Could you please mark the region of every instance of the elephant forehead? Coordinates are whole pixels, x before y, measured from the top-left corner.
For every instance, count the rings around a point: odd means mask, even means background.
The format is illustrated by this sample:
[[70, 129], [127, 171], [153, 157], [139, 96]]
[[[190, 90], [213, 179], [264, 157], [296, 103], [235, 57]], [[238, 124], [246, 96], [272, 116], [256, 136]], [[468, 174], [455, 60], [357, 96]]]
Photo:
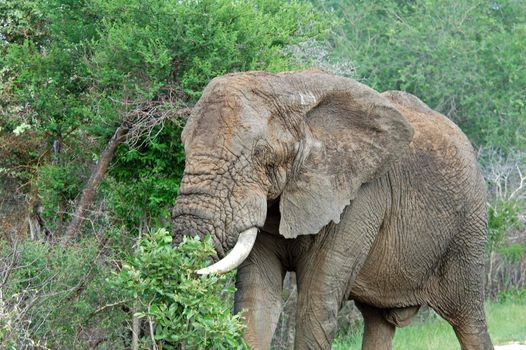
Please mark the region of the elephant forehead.
[[237, 154], [241, 153], [244, 149], [251, 148], [257, 139], [264, 138], [268, 130], [268, 122], [271, 114], [265, 106], [256, 99], [249, 100], [244, 96], [239, 96], [238, 94], [224, 93], [220, 95], [216, 93], [210, 98], [205, 97], [200, 101], [194, 114], [191, 120], [185, 129], [185, 145], [187, 148], [187, 152], [192, 148], [199, 148], [214, 149], [218, 147], [228, 148], [229, 151]]

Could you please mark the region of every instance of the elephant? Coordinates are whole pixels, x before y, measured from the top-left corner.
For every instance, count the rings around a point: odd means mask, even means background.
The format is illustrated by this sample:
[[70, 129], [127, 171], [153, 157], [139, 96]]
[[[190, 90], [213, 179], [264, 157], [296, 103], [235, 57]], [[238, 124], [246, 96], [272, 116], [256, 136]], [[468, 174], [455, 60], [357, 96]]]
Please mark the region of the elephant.
[[462, 349], [493, 349], [486, 322], [484, 308], [484, 256], [487, 231], [486, 186], [469, 140], [454, 123], [411, 94], [398, 91], [378, 92], [354, 80], [315, 69], [275, 74], [257, 71], [235, 73], [213, 78], [194, 107], [181, 135], [186, 157], [185, 168], [172, 216], [174, 242], [184, 234], [211, 235], [217, 252], [216, 263], [197, 272], [201, 274], [222, 273], [237, 268], [234, 312], [243, 312], [247, 325], [244, 338], [253, 349], [269, 349], [282, 307], [283, 280], [287, 271], [295, 271], [298, 290], [295, 349], [330, 349], [337, 331], [337, 314], [346, 300], [354, 300], [364, 319], [362, 349], [391, 349], [395, 328], [407, 325], [423, 304], [429, 306], [452, 326]]

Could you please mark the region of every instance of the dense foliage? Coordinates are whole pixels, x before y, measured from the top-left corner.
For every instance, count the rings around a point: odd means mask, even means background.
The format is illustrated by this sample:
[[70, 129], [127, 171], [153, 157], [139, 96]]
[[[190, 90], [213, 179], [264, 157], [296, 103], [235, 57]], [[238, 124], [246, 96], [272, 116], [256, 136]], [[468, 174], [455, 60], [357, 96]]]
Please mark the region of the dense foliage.
[[97, 342], [101, 349], [124, 349], [129, 337], [124, 327], [129, 315], [124, 309], [116, 307], [97, 311], [101, 306], [122, 300], [121, 292], [106, 280], [112, 277], [113, 260], [116, 256], [115, 251], [106, 245], [106, 241], [98, 242], [91, 238], [77, 243], [65, 250], [58, 246], [44, 244], [40, 241], [25, 240], [12, 247], [4, 241], [0, 241], [1, 286], [0, 291], [0, 349], [84, 349], [93, 347]]
[[[0, 347], [21, 349], [38, 347], [82, 349], [89, 348], [125, 349], [133, 346], [163, 344], [165, 349], [181, 341], [194, 347], [225, 346], [239, 339], [238, 321], [227, 312], [233, 290], [220, 291], [223, 280], [196, 278], [190, 274], [169, 274], [172, 268], [187, 271], [211, 252], [207, 242], [188, 240], [180, 250], [171, 250], [167, 232], [154, 229], [168, 226], [185, 160], [180, 138], [185, 107], [192, 107], [210, 78], [230, 72], [256, 69], [278, 71], [316, 65], [340, 74], [350, 76], [380, 91], [398, 89], [411, 92], [458, 123], [474, 144], [489, 188], [488, 292], [495, 297], [499, 290], [525, 285], [526, 139], [526, 2], [521, 0], [415, 1], [261, 0], [45, 0], [0, 0]], [[117, 126], [131, 127], [126, 139], [117, 149], [80, 233], [71, 246], [63, 249], [59, 243], [94, 166]], [[210, 316], [192, 308], [198, 301], [220, 316], [222, 323], [209, 323]], [[226, 335], [224, 344], [210, 338], [212, 333]], [[217, 295], [223, 295], [229, 303], [218, 303]], [[185, 316], [192, 322], [178, 322]], [[205, 288], [215, 293], [204, 294]]]
[[121, 289], [127, 291], [131, 301], [139, 305], [139, 317], [148, 317], [156, 323], [155, 336], [164, 349], [178, 349], [178, 344], [184, 344], [191, 349], [230, 349], [245, 348], [242, 336], [244, 327], [240, 315], [232, 315], [231, 303], [234, 291], [231, 275], [216, 275], [198, 276], [194, 272], [202, 267], [208, 256], [215, 254], [210, 236], [203, 241], [198, 238], [185, 238], [181, 244], [173, 249], [171, 234], [163, 228], [147, 235], [138, 244], [137, 252], [124, 264], [117, 281]]
[[[141, 219], [166, 217], [167, 208], [173, 205], [184, 157], [179, 142], [180, 122], [175, 115], [163, 119], [158, 116], [160, 109], [176, 112], [182, 106], [191, 105], [211, 78], [232, 71], [259, 69], [278, 71], [291, 68], [285, 47], [322, 34], [325, 30], [320, 17], [308, 4], [298, 2], [264, 1], [180, 1], [164, 0], [156, 2], [91, 0], [76, 1], [51, 0], [47, 1], [1, 2], [0, 53], [0, 130], [2, 138], [14, 145], [1, 150], [5, 163], [0, 165], [2, 173], [27, 180], [25, 190], [42, 199], [45, 218], [52, 229], [59, 231], [65, 215], [71, 211], [70, 203], [80, 191], [78, 185], [86, 180], [90, 164], [115, 128], [125, 120], [135, 123], [140, 135], [141, 122], [155, 124], [151, 128], [118, 152], [113, 171], [117, 191], [110, 196], [116, 200], [110, 203], [128, 224], [138, 225]], [[26, 144], [35, 138], [41, 141], [32, 147], [19, 147], [20, 155], [9, 152], [18, 144]], [[122, 202], [121, 194], [124, 187], [127, 194], [138, 194]], [[142, 113], [150, 116], [148, 120], [132, 117]], [[58, 221], [52, 213], [62, 212]]]
[[[211, 239], [187, 238], [176, 248], [172, 248], [172, 237], [168, 231], [161, 229], [151, 232], [140, 239], [134, 252], [127, 256], [119, 272], [115, 272], [113, 264], [118, 257], [120, 238], [117, 232], [108, 233], [109, 238], [98, 242], [92, 239], [83, 240], [65, 250], [61, 247], [28, 240], [13, 248], [2, 242], [0, 246], [0, 265], [9, 267], [10, 274], [2, 275], [2, 289], [0, 295], [0, 349], [40, 348], [61, 349], [84, 349], [88, 348], [121, 349], [129, 348], [130, 332], [127, 328], [130, 311], [138, 321], [137, 340], [141, 349], [151, 347], [153, 335], [156, 344], [164, 349], [178, 349], [180, 344], [185, 344], [187, 349], [223, 349], [246, 348], [242, 339], [243, 325], [241, 315], [233, 315], [231, 306], [234, 290], [231, 275], [198, 276], [194, 272], [203, 266], [214, 252]], [[155, 325], [152, 331], [140, 332], [151, 325]]]
[[477, 146], [495, 146], [505, 151], [526, 147], [526, 99], [525, 95], [526, 61], [524, 38], [526, 34], [526, 2], [519, 0], [488, 1], [484, 0], [457, 1], [453, 0], [439, 1], [426, 0], [406, 1], [391, 0], [375, 1], [360, 0], [346, 2], [327, 0], [320, 2], [328, 8], [332, 8], [343, 18], [341, 32], [336, 35], [335, 40], [340, 56], [350, 56], [355, 64], [355, 77], [379, 91], [392, 90], [408, 91], [419, 97], [433, 108], [445, 114], [457, 122]]

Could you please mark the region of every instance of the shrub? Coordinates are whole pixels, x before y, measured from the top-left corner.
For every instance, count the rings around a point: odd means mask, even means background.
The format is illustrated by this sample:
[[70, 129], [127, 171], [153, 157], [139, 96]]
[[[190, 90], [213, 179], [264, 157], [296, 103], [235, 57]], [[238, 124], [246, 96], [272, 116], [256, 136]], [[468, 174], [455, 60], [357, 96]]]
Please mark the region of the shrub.
[[522, 207], [519, 201], [500, 199], [496, 199], [488, 209], [488, 242], [490, 251], [501, 247], [504, 242], [506, 233], [513, 229], [517, 229], [521, 227], [521, 223], [519, 219], [519, 215], [522, 210]]
[[128, 314], [119, 308], [103, 308], [104, 312], [97, 312], [104, 305], [117, 301], [121, 297], [107, 280], [110, 275], [112, 258], [109, 253], [101, 254], [103, 247], [94, 239], [79, 242], [67, 249], [35, 241], [27, 241], [10, 246], [4, 241], [0, 241], [0, 279], [2, 283], [0, 293], [0, 349], [82, 349], [91, 348], [97, 341], [99, 349], [124, 349], [126, 342], [125, 320]]
[[523, 87], [526, 76], [524, 65], [525, 40], [520, 40], [526, 35], [526, 2], [519, 0], [505, 0], [497, 1], [475, 0], [457, 1], [453, 0], [437, 1], [423, 0], [405, 1], [391, 0], [377, 1], [359, 0], [353, 1], [317, 0], [323, 7], [331, 8], [344, 19], [342, 29], [333, 37], [342, 58], [351, 57], [356, 70], [355, 78], [380, 91], [397, 89], [411, 92], [435, 109], [455, 120], [477, 146], [494, 146], [506, 151], [514, 148], [523, 148], [526, 143], [526, 125]]
[[116, 277], [117, 286], [128, 292], [134, 308], [138, 305], [139, 311], [136, 317], [147, 318], [155, 329], [155, 340], [162, 344], [163, 349], [176, 349], [182, 344], [188, 349], [218, 349], [247, 348], [242, 337], [243, 327], [240, 315], [232, 315], [231, 307], [232, 303], [224, 300], [232, 300], [234, 289], [228, 282], [232, 275], [216, 275], [198, 276], [194, 272], [203, 266], [208, 257], [215, 253], [210, 236], [201, 241], [199, 237], [191, 238], [186, 237], [178, 247], [172, 247], [172, 238], [168, 231], [160, 229], [147, 235], [140, 240], [136, 254], [130, 258]]

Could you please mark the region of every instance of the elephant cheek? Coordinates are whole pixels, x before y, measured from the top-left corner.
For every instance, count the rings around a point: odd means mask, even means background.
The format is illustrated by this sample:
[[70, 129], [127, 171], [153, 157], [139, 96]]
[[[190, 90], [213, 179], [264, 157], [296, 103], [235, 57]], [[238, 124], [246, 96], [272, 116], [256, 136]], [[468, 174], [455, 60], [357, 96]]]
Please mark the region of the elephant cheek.
[[[237, 242], [240, 233], [251, 228], [259, 228], [263, 227], [265, 221], [267, 208], [267, 200], [266, 196], [262, 195], [245, 194], [244, 196], [240, 196], [239, 204], [234, 207], [231, 213], [226, 213], [226, 217], [231, 216], [233, 219], [226, 223], [225, 230], [225, 235], [218, 238], [222, 240], [224, 250], [227, 251], [233, 248]], [[229, 200], [235, 202], [237, 198]]]

